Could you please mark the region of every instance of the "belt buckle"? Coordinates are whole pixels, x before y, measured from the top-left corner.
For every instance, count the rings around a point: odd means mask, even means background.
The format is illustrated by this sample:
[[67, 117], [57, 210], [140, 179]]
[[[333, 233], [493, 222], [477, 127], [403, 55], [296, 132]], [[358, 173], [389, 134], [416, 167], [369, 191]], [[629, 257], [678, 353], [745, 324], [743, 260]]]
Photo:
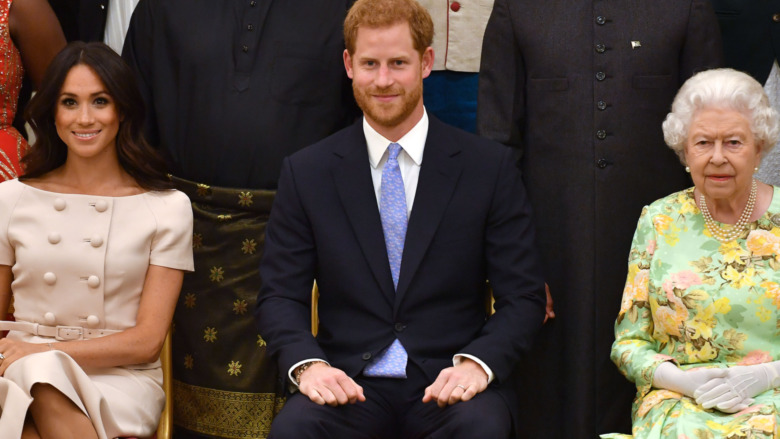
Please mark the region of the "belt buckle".
[[55, 339], [60, 341], [71, 340], [77, 340], [83, 338], [83, 328], [75, 326], [56, 326], [56, 330]]

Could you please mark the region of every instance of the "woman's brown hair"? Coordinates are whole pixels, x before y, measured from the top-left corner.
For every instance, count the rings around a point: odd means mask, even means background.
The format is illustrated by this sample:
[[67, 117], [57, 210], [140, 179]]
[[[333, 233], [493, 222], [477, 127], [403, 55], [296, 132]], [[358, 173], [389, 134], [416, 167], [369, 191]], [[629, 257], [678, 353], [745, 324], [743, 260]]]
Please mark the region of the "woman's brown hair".
[[116, 147], [119, 164], [143, 189], [158, 191], [174, 187], [167, 175], [165, 163], [157, 151], [148, 144], [142, 134], [145, 115], [145, 106], [134, 75], [119, 55], [103, 43], [94, 42], [88, 43], [77, 41], [69, 44], [53, 59], [44, 76], [41, 88], [29, 103], [25, 116], [35, 135], [35, 142], [22, 160], [24, 170], [20, 180], [39, 177], [63, 165], [67, 156], [67, 146], [59, 137], [55, 124], [56, 109], [63, 83], [71, 69], [78, 65], [86, 65], [100, 78], [107, 92], [113, 99], [121, 119], [116, 139]]

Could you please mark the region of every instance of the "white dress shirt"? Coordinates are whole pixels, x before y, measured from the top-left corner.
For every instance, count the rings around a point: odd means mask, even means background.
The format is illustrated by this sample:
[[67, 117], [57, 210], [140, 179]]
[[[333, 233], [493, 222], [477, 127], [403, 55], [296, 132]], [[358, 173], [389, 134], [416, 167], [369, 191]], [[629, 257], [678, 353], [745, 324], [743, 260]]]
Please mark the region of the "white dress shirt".
[[[380, 134], [363, 118], [363, 129], [367, 145], [372, 178], [378, 207], [381, 199], [381, 182], [383, 169], [388, 158], [388, 148], [391, 143], [397, 143], [403, 148], [397, 157], [405, 190], [407, 205], [407, 215], [411, 215], [420, 172], [425, 144], [427, 138], [429, 121], [425, 109], [421, 120], [397, 142], [392, 142]], [[471, 359], [479, 364], [484, 370], [488, 376], [488, 383], [492, 382], [494, 376], [491, 369], [479, 359], [469, 354], [458, 353], [453, 358], [453, 365], [459, 365], [463, 357]], [[294, 370], [301, 365], [313, 361], [325, 361], [321, 359], [307, 359], [293, 365], [288, 372], [291, 383], [296, 384], [293, 375]]]

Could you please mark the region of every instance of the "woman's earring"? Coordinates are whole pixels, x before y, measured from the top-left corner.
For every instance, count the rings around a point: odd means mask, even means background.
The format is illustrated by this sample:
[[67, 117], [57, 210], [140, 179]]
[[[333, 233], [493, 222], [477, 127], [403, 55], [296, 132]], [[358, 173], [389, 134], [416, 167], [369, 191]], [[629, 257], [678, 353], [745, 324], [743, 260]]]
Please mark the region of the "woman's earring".
[[755, 174], [759, 171], [759, 167], [757, 165], [754, 169], [754, 174]]
[[691, 171], [690, 167], [688, 166], [685, 167], [685, 172], [688, 173], [692, 172]]

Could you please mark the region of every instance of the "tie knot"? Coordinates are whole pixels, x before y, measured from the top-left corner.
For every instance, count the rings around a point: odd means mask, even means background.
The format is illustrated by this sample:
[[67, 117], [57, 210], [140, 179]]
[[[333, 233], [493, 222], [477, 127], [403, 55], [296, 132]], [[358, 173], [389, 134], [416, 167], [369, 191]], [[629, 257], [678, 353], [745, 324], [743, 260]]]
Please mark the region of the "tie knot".
[[396, 143], [391, 143], [388, 148], [389, 152], [389, 160], [396, 160], [402, 148], [400, 144]]

